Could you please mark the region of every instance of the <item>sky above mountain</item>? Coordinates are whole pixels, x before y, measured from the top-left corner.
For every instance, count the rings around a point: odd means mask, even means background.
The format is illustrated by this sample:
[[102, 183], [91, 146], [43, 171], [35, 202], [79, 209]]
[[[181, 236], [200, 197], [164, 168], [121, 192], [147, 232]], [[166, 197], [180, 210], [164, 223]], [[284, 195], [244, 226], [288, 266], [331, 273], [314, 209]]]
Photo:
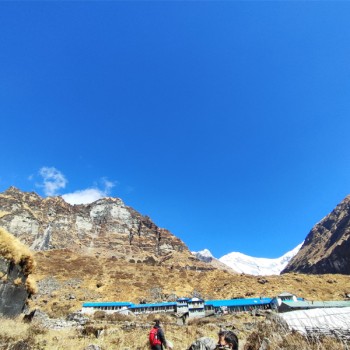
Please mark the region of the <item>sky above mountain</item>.
[[179, 237], [195, 252], [208, 247], [215, 257], [238, 251], [251, 256], [274, 258], [280, 256], [304, 240], [312, 226], [324, 217], [349, 193], [350, 107], [350, 2], [312, 1], [66, 1], [0, 1], [0, 93], [1, 133], [0, 191], [14, 185], [24, 191], [35, 191], [42, 196], [61, 195], [70, 203], [89, 202], [104, 196], [121, 197], [123, 201]]

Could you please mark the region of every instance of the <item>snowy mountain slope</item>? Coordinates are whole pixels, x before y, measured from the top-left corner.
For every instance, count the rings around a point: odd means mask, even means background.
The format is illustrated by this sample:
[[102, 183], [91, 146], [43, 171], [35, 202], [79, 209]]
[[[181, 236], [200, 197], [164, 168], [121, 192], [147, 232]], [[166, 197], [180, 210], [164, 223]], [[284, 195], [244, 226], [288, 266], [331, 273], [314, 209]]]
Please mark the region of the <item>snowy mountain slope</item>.
[[200, 260], [204, 262], [210, 262], [214, 259], [215, 259], [211, 252], [207, 249], [204, 249], [204, 250], [197, 252], [192, 252], [193, 256], [194, 255]]
[[253, 257], [237, 252], [233, 252], [225, 255], [217, 260], [227, 265], [237, 272], [242, 273], [254, 275], [279, 275], [281, 271], [285, 268], [290, 260], [297, 254], [301, 247], [303, 242], [296, 247], [282, 256], [278, 258], [273, 259], [269, 258], [259, 258]]
[[204, 249], [204, 250], [197, 252], [191, 252], [195, 257], [201, 261], [202, 261], [209, 264], [215, 268], [231, 272], [231, 273], [235, 273], [236, 271], [235, 272], [232, 268], [216, 259], [208, 249]]

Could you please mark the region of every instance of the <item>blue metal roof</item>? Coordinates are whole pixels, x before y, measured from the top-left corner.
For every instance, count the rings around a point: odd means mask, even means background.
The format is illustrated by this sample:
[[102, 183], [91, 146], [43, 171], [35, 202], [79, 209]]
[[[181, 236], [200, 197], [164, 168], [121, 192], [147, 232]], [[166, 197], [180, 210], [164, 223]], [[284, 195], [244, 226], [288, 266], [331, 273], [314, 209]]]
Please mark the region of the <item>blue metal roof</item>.
[[177, 304], [176, 302], [165, 302], [167, 303], [162, 303], [144, 304], [135, 304], [131, 306], [130, 305], [130, 309], [140, 308], [157, 307], [174, 306], [178, 305]]
[[272, 299], [270, 298], [250, 298], [246, 299], [241, 299], [221, 300], [206, 300], [205, 305], [216, 307], [229, 306], [227, 307], [234, 306], [242, 306], [263, 305], [268, 304], [270, 303]]
[[113, 306], [120, 307], [124, 306], [128, 307], [134, 304], [130, 302], [85, 302], [87, 303], [83, 303], [83, 307], [104, 307]]

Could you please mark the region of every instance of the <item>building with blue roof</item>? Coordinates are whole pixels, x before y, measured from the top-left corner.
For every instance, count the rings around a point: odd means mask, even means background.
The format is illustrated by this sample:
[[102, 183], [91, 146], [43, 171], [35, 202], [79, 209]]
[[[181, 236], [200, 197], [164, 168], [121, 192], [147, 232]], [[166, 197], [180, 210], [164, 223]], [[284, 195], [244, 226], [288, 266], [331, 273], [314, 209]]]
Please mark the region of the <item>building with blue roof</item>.
[[193, 318], [204, 317], [205, 315], [205, 303], [203, 299], [196, 298], [192, 298], [187, 301], [188, 307], [188, 316], [189, 318]]
[[274, 309], [283, 312], [298, 309], [303, 309], [331, 307], [338, 307], [349, 306], [349, 302], [307, 302], [299, 298], [292, 294], [284, 292], [272, 299], [264, 297], [256, 298], [229, 299], [223, 300], [219, 299], [213, 300], [205, 300], [198, 298], [180, 298], [175, 302], [166, 302], [142, 304], [134, 304], [130, 302], [85, 302], [82, 306], [82, 312], [86, 314], [92, 314], [96, 311], [103, 311], [107, 313], [112, 313], [117, 312], [127, 314], [131, 312], [135, 314], [166, 313], [174, 313], [185, 318], [203, 317], [207, 315], [214, 314], [245, 312], [256, 310]]
[[82, 306], [82, 313], [87, 314], [92, 314], [97, 311], [103, 311], [107, 313], [122, 312], [127, 313], [128, 308], [132, 306], [134, 304], [130, 302], [84, 302]]
[[281, 305], [285, 303], [285, 302], [289, 302], [293, 303], [299, 301], [303, 301], [303, 299], [301, 298], [297, 298], [296, 295], [287, 292], [283, 292], [278, 295], [271, 300], [271, 307], [272, 309], [280, 311]]
[[187, 313], [188, 311], [188, 302], [189, 298], [181, 298], [177, 299], [177, 313], [182, 314]]
[[271, 308], [270, 304], [272, 299], [270, 298], [246, 298], [244, 299], [240, 299], [218, 300], [207, 300], [205, 303], [205, 310], [211, 312], [209, 311], [214, 311], [214, 313], [228, 313], [237, 312], [250, 311], [260, 309], [264, 310]]
[[160, 313], [175, 313], [177, 310], [177, 303], [175, 302], [165, 302], [161, 303], [143, 304], [135, 304], [129, 307], [129, 310], [135, 314], [139, 314]]

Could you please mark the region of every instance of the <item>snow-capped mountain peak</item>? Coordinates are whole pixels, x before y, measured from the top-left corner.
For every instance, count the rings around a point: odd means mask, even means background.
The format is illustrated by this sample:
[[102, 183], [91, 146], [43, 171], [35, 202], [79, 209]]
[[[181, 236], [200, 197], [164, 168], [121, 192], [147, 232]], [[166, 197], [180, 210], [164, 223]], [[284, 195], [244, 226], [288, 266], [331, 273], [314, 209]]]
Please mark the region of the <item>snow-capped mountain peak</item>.
[[290, 260], [297, 254], [301, 247], [303, 242], [296, 247], [282, 256], [274, 259], [270, 258], [259, 258], [253, 257], [237, 252], [233, 252], [226, 255], [218, 259], [221, 262], [232, 268], [234, 270], [240, 273], [255, 275], [279, 275], [281, 271], [285, 268]]
[[198, 252], [193, 252], [191, 253], [197, 257], [197, 259], [198, 259], [205, 262], [209, 262], [215, 259], [211, 252], [207, 249], [205, 249]]

